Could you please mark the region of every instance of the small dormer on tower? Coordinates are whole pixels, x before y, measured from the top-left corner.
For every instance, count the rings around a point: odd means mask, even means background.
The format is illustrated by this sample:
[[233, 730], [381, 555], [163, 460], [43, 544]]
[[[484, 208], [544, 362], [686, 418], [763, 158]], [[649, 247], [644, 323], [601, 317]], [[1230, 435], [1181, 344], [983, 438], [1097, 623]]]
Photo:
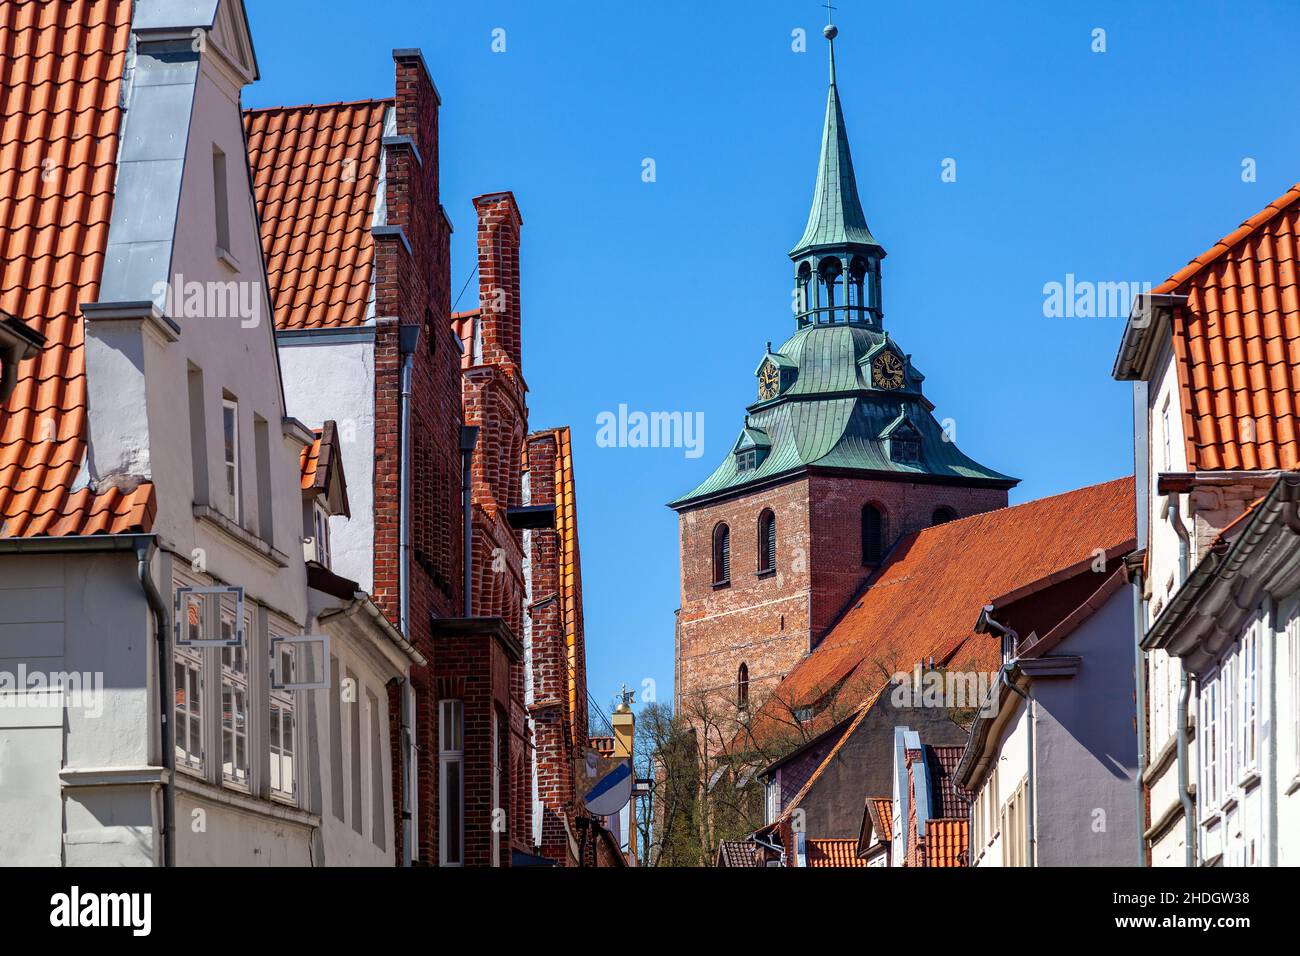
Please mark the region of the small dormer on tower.
[[835, 75], [834, 40], [839, 30], [831, 23], [823, 31], [829, 42], [830, 79], [819, 164], [811, 210], [803, 236], [789, 254], [795, 268], [795, 309], [798, 328], [813, 324], [857, 324], [879, 329], [883, 319], [881, 292], [881, 262], [887, 253], [870, 233], [859, 197]]

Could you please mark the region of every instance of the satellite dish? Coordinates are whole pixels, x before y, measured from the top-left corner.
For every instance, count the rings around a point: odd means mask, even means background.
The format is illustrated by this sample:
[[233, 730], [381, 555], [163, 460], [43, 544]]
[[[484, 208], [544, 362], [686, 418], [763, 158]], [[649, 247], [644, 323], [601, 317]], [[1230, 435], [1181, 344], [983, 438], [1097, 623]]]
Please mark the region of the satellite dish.
[[621, 811], [630, 799], [633, 781], [633, 773], [629, 762], [624, 760], [602, 777], [584, 797], [584, 805], [594, 816], [611, 816]]

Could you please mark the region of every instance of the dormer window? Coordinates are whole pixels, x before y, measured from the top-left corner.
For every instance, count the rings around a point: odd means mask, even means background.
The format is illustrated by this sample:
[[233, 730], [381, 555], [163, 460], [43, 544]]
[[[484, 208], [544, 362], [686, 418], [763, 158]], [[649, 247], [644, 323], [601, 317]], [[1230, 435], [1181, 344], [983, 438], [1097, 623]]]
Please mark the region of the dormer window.
[[892, 460], [899, 463], [916, 464], [920, 462], [920, 443], [918, 438], [906, 435], [899, 435], [890, 438], [890, 451]]
[[748, 449], [737, 454], [737, 469], [742, 472], [756, 469], [759, 463], [758, 454], [757, 449]]

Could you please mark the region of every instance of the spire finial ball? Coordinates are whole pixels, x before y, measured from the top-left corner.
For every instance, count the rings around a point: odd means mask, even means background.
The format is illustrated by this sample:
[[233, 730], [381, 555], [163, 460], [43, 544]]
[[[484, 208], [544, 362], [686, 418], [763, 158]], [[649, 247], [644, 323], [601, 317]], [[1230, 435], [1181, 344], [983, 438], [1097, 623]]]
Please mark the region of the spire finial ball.
[[833, 24], [828, 24], [823, 29], [824, 36], [829, 40], [834, 40], [838, 34], [838, 28]]

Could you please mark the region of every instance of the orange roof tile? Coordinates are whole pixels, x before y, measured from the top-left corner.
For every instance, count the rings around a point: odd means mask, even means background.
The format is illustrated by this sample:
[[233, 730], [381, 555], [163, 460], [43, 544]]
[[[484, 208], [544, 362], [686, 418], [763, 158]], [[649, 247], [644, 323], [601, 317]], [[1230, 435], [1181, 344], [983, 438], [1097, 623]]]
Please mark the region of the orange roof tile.
[[1186, 307], [1174, 311], [1172, 334], [1182, 406], [1187, 458], [1192, 470], [1297, 468], [1300, 464], [1300, 292], [1297, 287], [1297, 261], [1300, 256], [1300, 183], [1289, 190], [1152, 291], [1187, 295]]
[[917, 532], [899, 542], [880, 571], [815, 650], [796, 665], [764, 703], [754, 721], [753, 733], [761, 739], [779, 732], [784, 723], [781, 710], [820, 702], [827, 714], [842, 714], [880, 690], [891, 675], [933, 658], [936, 666], [964, 669], [994, 670], [1001, 664], [997, 641], [975, 637], [973, 629], [982, 607], [1000, 595], [1094, 558], [1098, 549], [1114, 557], [1132, 548], [1135, 533], [1133, 479], [1122, 478], [1042, 499], [953, 521]]
[[968, 862], [969, 822], [967, 818], [937, 818], [928, 821], [924, 847], [923, 865], [929, 867], [966, 867]]
[[806, 842], [806, 856], [807, 866], [811, 868], [846, 867], [867, 867], [866, 861], [857, 857], [857, 841], [849, 838], [808, 838]]
[[0, 102], [3, 106], [0, 157], [0, 311], [16, 316], [47, 339], [38, 357], [19, 365], [17, 387], [0, 409], [0, 538], [148, 531], [157, 505], [150, 482], [116, 488], [72, 491], [87, 450], [87, 397], [81, 304], [97, 300], [110, 222], [122, 117], [121, 84], [130, 33], [131, 3], [120, 0], [67, 0], [57, 3], [0, 3]]
[[310, 491], [317, 487], [317, 474], [321, 451], [322, 439], [322, 431], [318, 429], [314, 431], [315, 438], [310, 446], [304, 446], [300, 454], [300, 465], [301, 477], [300, 488], [304, 491]]
[[246, 111], [245, 124], [268, 277], [278, 330], [353, 326], [365, 324], [371, 293], [374, 244], [372, 232], [377, 186], [380, 174], [385, 113], [394, 101], [388, 99]]
[[869, 811], [877, 831], [877, 841], [882, 842], [889, 842], [892, 834], [892, 799], [888, 797], [867, 797]]

